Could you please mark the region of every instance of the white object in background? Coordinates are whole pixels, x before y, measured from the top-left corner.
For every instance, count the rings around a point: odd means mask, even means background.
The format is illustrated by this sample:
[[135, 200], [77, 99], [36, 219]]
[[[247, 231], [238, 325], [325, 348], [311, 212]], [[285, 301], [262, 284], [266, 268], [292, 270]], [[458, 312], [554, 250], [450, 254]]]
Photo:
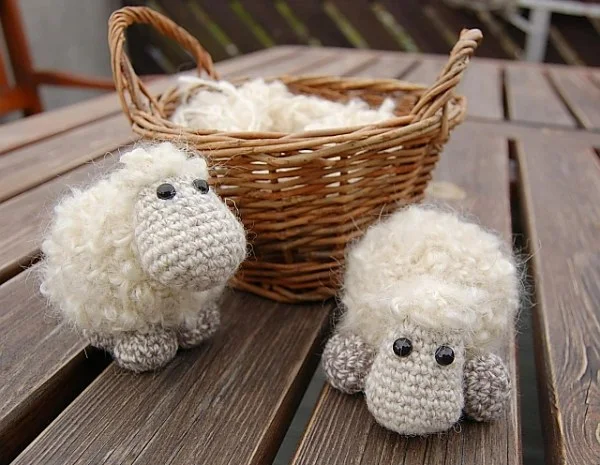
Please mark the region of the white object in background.
[[569, 0], [519, 0], [517, 6], [531, 10], [530, 19], [526, 19], [515, 10], [509, 10], [505, 12], [504, 17], [516, 27], [520, 29], [527, 34], [524, 59], [531, 62], [542, 62], [545, 56], [552, 12], [568, 15], [577, 16], [600, 17], [600, 5], [594, 4], [587, 4], [582, 2]]

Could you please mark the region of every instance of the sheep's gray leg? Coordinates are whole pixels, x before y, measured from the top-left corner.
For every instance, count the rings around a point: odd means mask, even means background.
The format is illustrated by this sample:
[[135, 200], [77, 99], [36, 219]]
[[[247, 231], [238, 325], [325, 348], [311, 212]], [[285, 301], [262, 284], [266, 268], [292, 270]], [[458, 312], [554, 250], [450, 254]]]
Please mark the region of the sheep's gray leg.
[[110, 352], [114, 345], [114, 338], [111, 336], [101, 334], [86, 330], [84, 330], [83, 335], [89, 342], [91, 346]]
[[504, 413], [510, 397], [511, 387], [510, 375], [502, 360], [494, 354], [483, 354], [467, 360], [464, 367], [464, 395], [465, 401], [464, 412], [468, 417], [477, 421], [491, 421], [499, 419]]
[[176, 335], [173, 331], [157, 328], [149, 332], [130, 332], [124, 333], [115, 338], [115, 343], [112, 351], [115, 362], [123, 368], [136, 372], [141, 372], [155, 370], [164, 366], [175, 357], [178, 347]]
[[181, 326], [177, 333], [178, 341], [181, 348], [187, 349], [197, 346], [212, 336], [217, 330], [220, 324], [220, 312], [217, 302], [212, 302], [198, 315], [197, 319], [192, 320]]
[[322, 367], [330, 384], [335, 388], [347, 393], [351, 394], [362, 391], [364, 387], [364, 381], [369, 371], [374, 358], [374, 350], [368, 345], [358, 336], [354, 334], [335, 334], [327, 343], [324, 350], [322, 358]]

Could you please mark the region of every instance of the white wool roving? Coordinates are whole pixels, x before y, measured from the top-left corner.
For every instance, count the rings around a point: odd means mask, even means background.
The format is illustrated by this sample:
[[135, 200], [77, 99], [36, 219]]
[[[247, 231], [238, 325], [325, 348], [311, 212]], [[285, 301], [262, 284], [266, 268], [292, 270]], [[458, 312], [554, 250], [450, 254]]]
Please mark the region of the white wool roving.
[[512, 256], [499, 237], [484, 230], [477, 225], [464, 221], [454, 214], [420, 206], [411, 206], [397, 212], [369, 229], [360, 241], [347, 252], [347, 264], [342, 301], [346, 309], [339, 326], [340, 331], [359, 335], [369, 344], [377, 348], [389, 329], [397, 327], [407, 319], [421, 327], [439, 331], [464, 333], [466, 350], [474, 352], [490, 349], [500, 344], [507, 330], [513, 323], [519, 304], [519, 277]]
[[220, 289], [198, 292], [175, 292], [148, 279], [136, 254], [134, 242], [134, 206], [141, 190], [173, 177], [186, 176], [192, 179], [208, 179], [207, 163], [201, 158], [191, 158], [170, 144], [163, 144], [138, 148], [121, 156], [119, 168], [86, 190], [75, 189], [55, 207], [54, 220], [41, 247], [46, 259], [42, 263], [42, 280], [41, 291], [55, 308], [59, 308], [64, 318], [78, 328], [102, 334], [108, 334], [118, 331], [142, 330], [153, 325], [165, 325], [178, 324], [197, 312], [204, 301], [219, 294]]
[[[226, 81], [215, 81], [186, 77], [181, 79], [181, 85], [187, 88], [188, 96], [172, 115], [171, 120], [180, 126], [196, 129], [214, 129], [224, 131], [250, 131], [294, 133], [312, 130], [353, 126], [377, 123], [394, 117], [395, 103], [390, 99], [386, 99], [378, 109], [372, 109], [364, 100], [354, 99], [346, 103], [338, 103], [314, 96], [294, 95], [281, 81], [266, 82], [262, 79], [250, 80], [237, 87]], [[201, 90], [194, 92], [198, 87], [206, 87]]]

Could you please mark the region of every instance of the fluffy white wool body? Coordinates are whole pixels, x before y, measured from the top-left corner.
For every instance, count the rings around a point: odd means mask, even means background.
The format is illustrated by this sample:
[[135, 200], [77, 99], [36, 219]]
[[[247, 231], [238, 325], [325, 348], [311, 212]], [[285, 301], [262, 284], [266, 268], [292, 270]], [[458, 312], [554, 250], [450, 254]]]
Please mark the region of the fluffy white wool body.
[[[237, 87], [225, 81], [214, 81], [187, 77], [182, 79], [181, 85], [186, 87], [188, 96], [172, 115], [171, 120], [181, 126], [196, 129], [213, 129], [225, 131], [250, 131], [296, 133], [311, 130], [372, 124], [394, 117], [394, 102], [387, 98], [378, 109], [372, 109], [364, 100], [354, 99], [346, 103], [334, 102], [314, 96], [298, 95], [291, 93], [281, 81], [266, 82], [261, 79], [251, 80]], [[198, 87], [205, 87], [194, 93]]]
[[153, 325], [174, 326], [194, 317], [203, 303], [220, 295], [221, 288], [204, 292], [174, 291], [149, 279], [142, 269], [135, 250], [134, 233], [134, 206], [139, 192], [146, 186], [154, 184], [166, 178], [187, 175], [208, 179], [207, 163], [201, 158], [190, 158], [169, 143], [143, 148], [138, 148], [121, 156], [119, 168], [86, 190], [75, 189], [55, 207], [54, 221], [41, 247], [46, 257], [42, 264], [42, 292], [54, 307], [59, 309], [65, 319], [81, 329], [110, 334], [116, 331], [143, 330]]
[[362, 239], [347, 252], [347, 264], [342, 301], [347, 309], [340, 323], [340, 331], [348, 331], [361, 336], [374, 347], [378, 347], [389, 328], [398, 327], [406, 319], [424, 327], [436, 330], [463, 333], [467, 351], [491, 350], [499, 344], [513, 321], [519, 305], [519, 279], [516, 267], [502, 240], [475, 224], [465, 222], [453, 214], [419, 206], [411, 206], [397, 212], [369, 229]]

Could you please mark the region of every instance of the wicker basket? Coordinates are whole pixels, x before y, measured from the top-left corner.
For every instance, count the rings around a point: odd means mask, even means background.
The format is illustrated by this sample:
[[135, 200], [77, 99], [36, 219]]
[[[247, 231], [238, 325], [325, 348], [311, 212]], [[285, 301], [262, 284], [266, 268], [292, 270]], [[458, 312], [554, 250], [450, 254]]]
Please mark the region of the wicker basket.
[[181, 94], [175, 86], [159, 96], [153, 96], [135, 74], [125, 51], [125, 31], [131, 24], [148, 23], [186, 48], [196, 60], [199, 72], [204, 71], [211, 77], [217, 77], [211, 57], [191, 35], [164, 16], [144, 7], [128, 7], [114, 12], [109, 21], [109, 37], [114, 78], [123, 108], [135, 132], [144, 138], [172, 141], [200, 151], [208, 158], [217, 192], [234, 203], [249, 233], [253, 252], [233, 281], [234, 286], [278, 301], [293, 302], [322, 300], [335, 294], [339, 284], [346, 243], [360, 236], [371, 223], [400, 204], [420, 201], [442, 147], [448, 138], [449, 131], [462, 121], [466, 106], [465, 98], [453, 94], [482, 35], [479, 30], [463, 30], [440, 76], [430, 88], [392, 79], [359, 79], [323, 76], [279, 77], [292, 92], [315, 95], [338, 101], [359, 97], [372, 104], [380, 104], [387, 96], [396, 100], [396, 118], [368, 126], [330, 129], [291, 134], [246, 132], [231, 133], [212, 130], [191, 130], [176, 125], [168, 119], [181, 100]]

